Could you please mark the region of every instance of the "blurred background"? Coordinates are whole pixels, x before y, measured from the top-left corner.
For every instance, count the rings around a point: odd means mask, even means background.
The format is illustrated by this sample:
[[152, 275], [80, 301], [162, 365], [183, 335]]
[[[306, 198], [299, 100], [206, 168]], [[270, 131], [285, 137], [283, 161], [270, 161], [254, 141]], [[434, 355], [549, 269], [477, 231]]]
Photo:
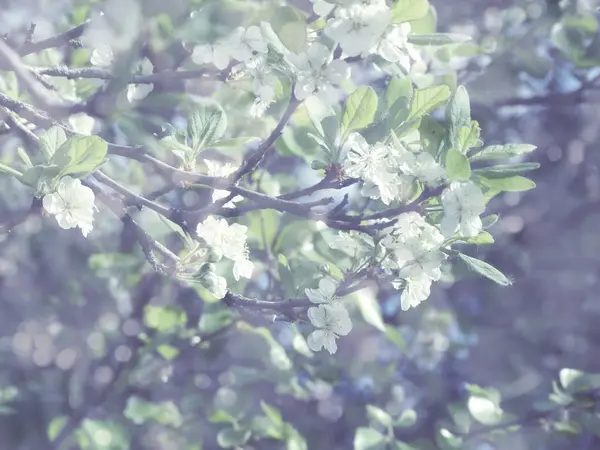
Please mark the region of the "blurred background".
[[[522, 419], [522, 428], [493, 439], [475, 437], [457, 448], [484, 450], [503, 449], [600, 449], [600, 422], [579, 432], [555, 433], [536, 420], [537, 405], [546, 401], [560, 370], [566, 367], [600, 373], [600, 300], [598, 295], [600, 267], [600, 154], [598, 150], [600, 115], [600, 38], [598, 0], [433, 0], [439, 31], [470, 35], [475, 45], [450, 55], [439, 50], [430, 61], [436, 75], [452, 84], [465, 84], [470, 94], [473, 118], [480, 123], [486, 145], [523, 141], [539, 147], [528, 159], [542, 164], [533, 176], [538, 188], [528, 192], [501, 194], [492, 201], [489, 211], [501, 215], [492, 232], [497, 244], [470, 254], [490, 262], [515, 282], [505, 289], [458, 269], [455, 277], [435, 286], [431, 298], [417, 309], [401, 314], [398, 294], [379, 296], [385, 322], [397, 331], [394, 341], [358, 324], [333, 357], [304, 358], [301, 350], [295, 352], [297, 331], [287, 323], [267, 324], [268, 338], [255, 331], [232, 329], [228, 310], [199, 301], [195, 290], [161, 282], [129, 246], [117, 220], [98, 221], [101, 237], [87, 240], [49, 225], [49, 220], [35, 216], [10, 233], [0, 235], [0, 450], [52, 449], [51, 441], [74, 414], [82, 415], [80, 437], [60, 448], [94, 448], [205, 449], [220, 448], [215, 438], [233, 409], [259, 414], [259, 400], [274, 406], [308, 442], [308, 449], [353, 449], [355, 429], [368, 423], [364, 408], [371, 403], [396, 414], [410, 407], [418, 414], [415, 425], [397, 431], [397, 436], [419, 449], [438, 448], [427, 442], [449, 417], [448, 405], [463, 403], [470, 384], [498, 389], [504, 411]], [[40, 22], [61, 24], [61, 18], [83, 7], [76, 2], [4, 1], [0, 1], [0, 30], [12, 36], [23, 31], [22, 24], [40, 16]], [[0, 220], [28, 206], [29, 195], [0, 179]], [[168, 334], [173, 324], [199, 324], [203, 342], [187, 345], [195, 334]], [[294, 449], [273, 438], [246, 442], [239, 449]], [[137, 297], [150, 297], [156, 310], [136, 315], [132, 308]], [[15, 147], [17, 139], [5, 131], [0, 146]], [[7, 77], [0, 79], [0, 92], [11, 92]], [[310, 12], [311, 2], [296, 0], [297, 7]], [[282, 376], [281, 365], [293, 365], [293, 374]], [[169, 338], [152, 340], [153, 333], [164, 333]], [[51, 35], [56, 31], [49, 25], [39, 31]], [[271, 361], [264, 363], [265, 351], [271, 351]], [[272, 352], [284, 349], [279, 362]]]

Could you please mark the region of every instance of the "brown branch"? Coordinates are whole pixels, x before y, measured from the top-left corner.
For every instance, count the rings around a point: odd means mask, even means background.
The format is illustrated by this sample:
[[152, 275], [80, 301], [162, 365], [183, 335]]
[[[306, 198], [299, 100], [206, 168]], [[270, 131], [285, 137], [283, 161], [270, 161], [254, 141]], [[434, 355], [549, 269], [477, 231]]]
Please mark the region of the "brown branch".
[[32, 53], [40, 52], [47, 49], [52, 48], [60, 47], [67, 44], [71, 41], [80, 37], [81, 37], [87, 26], [88, 26], [90, 22], [89, 20], [72, 29], [49, 38], [38, 42], [25, 42], [23, 46], [19, 49], [18, 54], [21, 56], [25, 56]]

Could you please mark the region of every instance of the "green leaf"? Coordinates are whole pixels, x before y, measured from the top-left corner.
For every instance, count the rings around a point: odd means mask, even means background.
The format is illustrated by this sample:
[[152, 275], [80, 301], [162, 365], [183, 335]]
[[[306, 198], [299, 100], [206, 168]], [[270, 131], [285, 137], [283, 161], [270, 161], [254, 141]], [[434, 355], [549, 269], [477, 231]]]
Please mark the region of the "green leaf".
[[185, 324], [187, 319], [184, 311], [169, 307], [163, 307], [151, 305], [147, 305], [144, 309], [144, 323], [149, 327], [163, 332], [181, 327]]
[[237, 430], [233, 428], [225, 428], [218, 433], [217, 437], [217, 441], [220, 447], [225, 448], [231, 448], [245, 444], [249, 440], [251, 436], [251, 431], [242, 429], [243, 430]]
[[461, 129], [471, 123], [471, 112], [469, 96], [465, 87], [461, 85], [457, 87], [457, 88], [450, 100], [446, 110], [446, 119], [449, 124], [449, 136], [451, 144], [457, 150], [462, 153], [463, 145], [459, 147], [458, 136]]
[[283, 420], [281, 415], [279, 411], [265, 402], [261, 401], [260, 404], [261, 408], [267, 417], [277, 426], [283, 426]]
[[471, 395], [467, 402], [467, 408], [475, 420], [485, 425], [494, 425], [500, 422], [503, 416], [503, 412], [495, 402], [488, 398], [481, 396], [477, 396]]
[[446, 155], [446, 169], [448, 177], [452, 180], [463, 181], [469, 180], [471, 173], [471, 169], [469, 161], [467, 157], [461, 153], [454, 149], [450, 149]]
[[482, 231], [477, 236], [466, 238], [461, 238], [458, 240], [468, 244], [477, 245], [488, 245], [494, 243], [494, 239], [488, 232]]
[[383, 332], [387, 331], [384, 323], [379, 305], [375, 296], [372, 291], [365, 289], [355, 292], [356, 302], [363, 317], [366, 322]]
[[499, 220], [499, 216], [497, 214], [493, 214], [482, 218], [482, 221], [483, 229], [488, 229], [492, 227]]
[[354, 450], [384, 450], [386, 445], [386, 439], [384, 435], [373, 429], [364, 427], [358, 427], [356, 431], [354, 439]]
[[54, 441], [68, 422], [68, 418], [65, 416], [58, 416], [53, 419], [48, 426], [47, 433], [48, 437], [50, 441]]
[[472, 270], [485, 277], [503, 286], [507, 286], [511, 284], [507, 277], [498, 270], [486, 262], [466, 255], [459, 252], [458, 257], [469, 266]]
[[66, 142], [67, 138], [65, 133], [63, 129], [57, 126], [53, 126], [40, 136], [39, 141], [40, 148], [46, 158], [47, 161], [49, 161], [57, 150]]
[[169, 361], [173, 360], [179, 353], [179, 349], [170, 345], [161, 345], [157, 347], [157, 352], [164, 358]]
[[198, 326], [200, 332], [204, 334], [211, 334], [216, 332], [227, 326], [232, 322], [234, 315], [230, 309], [225, 309], [217, 304], [209, 304], [204, 306], [204, 310], [200, 318]]
[[287, 450], [308, 450], [307, 444], [304, 438], [300, 433], [290, 426], [288, 431]]
[[600, 374], [592, 374], [583, 372], [575, 369], [563, 368], [559, 374], [559, 379], [562, 386], [568, 393], [574, 394], [591, 390], [595, 390], [600, 388]]
[[409, 102], [412, 98], [413, 94], [413, 88], [411, 79], [408, 76], [403, 78], [392, 78], [389, 82], [386, 88], [385, 93], [385, 98], [388, 108], [392, 106], [397, 100], [401, 98], [406, 98]]
[[105, 162], [108, 146], [104, 140], [97, 136], [73, 136], [68, 139], [56, 150], [51, 159], [50, 163], [61, 168], [60, 176], [70, 175], [77, 177], [84, 176], [94, 171]]
[[62, 168], [57, 165], [47, 166], [43, 165], [39, 165], [26, 170], [19, 178], [19, 181], [27, 186], [31, 187], [36, 191], [36, 195], [42, 195], [47, 193], [47, 192], [53, 184], [55, 179], [59, 176]]
[[416, 423], [417, 419], [417, 412], [411, 409], [403, 411], [400, 416], [395, 422], [394, 425], [400, 427], [411, 427]]
[[436, 431], [435, 441], [440, 448], [440, 450], [463, 450], [463, 441], [461, 437], [455, 435], [445, 428], [442, 428]]
[[398, 349], [402, 351], [403, 354], [408, 354], [408, 347], [405, 340], [397, 329], [391, 325], [386, 325], [386, 336], [391, 342], [395, 344]]
[[552, 426], [556, 431], [567, 434], [579, 435], [581, 432], [581, 425], [574, 421], [561, 421], [559, 422], [552, 422]]
[[9, 174], [19, 178], [23, 177], [24, 174], [17, 170], [7, 165], [0, 163], [0, 172]]
[[432, 111], [443, 103], [449, 98], [451, 94], [450, 89], [444, 85], [442, 86], [430, 87], [428, 88], [417, 90], [414, 93], [409, 115], [406, 121], [410, 121], [414, 119], [419, 118]]
[[521, 176], [513, 176], [505, 178], [493, 178], [479, 177], [478, 179], [481, 184], [489, 188], [499, 191], [506, 191], [517, 192], [530, 190], [536, 187], [536, 184], [531, 180]]
[[428, 0], [398, 0], [392, 10], [392, 19], [393, 23], [399, 23], [417, 20], [423, 18], [429, 12], [429, 4]]
[[180, 427], [183, 420], [180, 412], [176, 405], [171, 401], [160, 402], [158, 403], [149, 402], [140, 397], [134, 396], [128, 399], [123, 415], [134, 423], [140, 425], [150, 421], [156, 422], [167, 426]]
[[306, 22], [301, 13], [291, 6], [284, 6], [276, 9], [271, 18], [270, 22], [273, 29], [283, 44], [291, 51], [298, 54], [305, 46], [307, 41], [307, 29]]
[[392, 426], [392, 417], [385, 411], [375, 406], [371, 405], [366, 406], [367, 413], [371, 420], [375, 421], [384, 426], [384, 427], [388, 427]]
[[515, 164], [498, 165], [474, 170], [473, 172], [478, 175], [488, 178], [506, 178], [511, 176], [518, 175], [540, 168], [540, 163], [519, 163]]
[[411, 101], [413, 96], [413, 88], [411, 80], [408, 76], [403, 78], [392, 78], [385, 91], [385, 98], [388, 111], [387, 112], [387, 129], [395, 129], [403, 123], [407, 118], [409, 114]]
[[509, 157], [518, 156], [531, 152], [537, 148], [536, 146], [528, 144], [508, 144], [506, 145], [494, 145], [485, 147], [470, 157], [470, 161], [493, 160], [504, 159]]
[[352, 131], [358, 130], [364, 128], [373, 122], [378, 106], [378, 99], [376, 93], [372, 88], [363, 86], [356, 89], [347, 99], [345, 105], [341, 124], [345, 136]]
[[433, 34], [410, 34], [408, 37], [408, 42], [412, 44], [418, 45], [422, 45], [427, 46], [427, 45], [438, 46], [466, 42], [472, 40], [469, 36], [457, 34], [449, 33], [435, 33]]
[[204, 101], [194, 110], [189, 119], [187, 128], [195, 155], [199, 152], [222, 138], [227, 128], [227, 117], [225, 112], [221, 106], [217, 103], [212, 101]]
[[463, 154], [465, 154], [472, 148], [481, 146], [482, 144], [480, 137], [481, 130], [477, 121], [471, 121], [469, 125], [461, 126], [457, 131], [456, 136], [454, 142], [454, 146], [457, 150]]

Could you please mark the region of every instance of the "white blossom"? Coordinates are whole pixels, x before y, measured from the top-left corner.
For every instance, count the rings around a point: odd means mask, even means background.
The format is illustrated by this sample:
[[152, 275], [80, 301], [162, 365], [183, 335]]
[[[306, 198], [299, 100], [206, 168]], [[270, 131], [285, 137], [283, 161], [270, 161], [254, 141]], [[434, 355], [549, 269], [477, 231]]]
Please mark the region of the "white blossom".
[[441, 201], [444, 211], [444, 215], [441, 222], [440, 227], [444, 236], [451, 237], [457, 232], [462, 236], [469, 237], [476, 236], [482, 229], [482, 223], [479, 216], [485, 211], [485, 198], [480, 188], [472, 182], [455, 182], [451, 183], [449, 187], [444, 190], [441, 196]]
[[73, 130], [80, 134], [91, 135], [95, 124], [95, 119], [85, 113], [76, 113], [78, 114], [71, 115], [68, 120]]
[[334, 86], [338, 85], [350, 76], [350, 67], [345, 61], [339, 60], [332, 60], [332, 55], [329, 49], [325, 45], [318, 43], [313, 43], [304, 54], [296, 55], [289, 55], [288, 58], [296, 67], [298, 71], [296, 83], [294, 89], [294, 94], [297, 99], [303, 100], [315, 94], [322, 101], [327, 104], [334, 104], [337, 100], [337, 94]]
[[311, 302], [319, 304], [321, 303], [328, 304], [336, 303], [338, 299], [336, 295], [337, 286], [334, 280], [328, 277], [320, 279], [318, 289], [305, 289], [305, 293]]
[[399, 189], [406, 180], [391, 171], [390, 147], [382, 143], [377, 143], [371, 147], [366, 141], [363, 136], [357, 133], [353, 133], [348, 138], [344, 144], [343, 151], [346, 155], [343, 165], [345, 173], [351, 177], [361, 178], [364, 182], [362, 190], [363, 195], [373, 198], [380, 198], [385, 204], [389, 204], [399, 196]]
[[[219, 161], [214, 161], [205, 159], [204, 161], [208, 169], [207, 175], [213, 177], [228, 177], [238, 169], [230, 163], [222, 163]], [[212, 196], [213, 203], [229, 196], [230, 192], [226, 190], [214, 189]], [[231, 208], [235, 207], [234, 203], [241, 201], [244, 198], [240, 195], [233, 197], [231, 201], [224, 205], [225, 208]]]
[[312, 351], [318, 351], [324, 348], [331, 354], [334, 354], [337, 350], [336, 338], [346, 335], [351, 331], [352, 327], [351, 319], [345, 307], [340, 304], [319, 304], [318, 306], [309, 308], [307, 313], [311, 322], [317, 329], [308, 336], [307, 342]]
[[310, 0], [313, 4], [313, 12], [319, 16], [327, 16], [337, 6], [333, 3], [325, 0]]
[[193, 50], [191, 57], [192, 61], [198, 65], [209, 64], [213, 64], [217, 69], [222, 70], [228, 67], [232, 57], [232, 50], [229, 42], [225, 40], [218, 40], [214, 42], [196, 45]]
[[252, 273], [254, 268], [254, 264], [250, 261], [246, 255], [245, 257], [236, 259], [234, 263], [233, 272], [234, 277], [236, 281], [243, 277], [248, 279], [252, 277]]
[[366, 4], [353, 4], [347, 7], [339, 7], [335, 10], [334, 18], [328, 20], [324, 30], [325, 34], [340, 44], [345, 54], [349, 56], [357, 56], [363, 54], [368, 54], [377, 43], [383, 32], [387, 27], [391, 21], [391, 11], [383, 1], [377, 1]]
[[50, 214], [55, 216], [58, 224], [62, 229], [80, 228], [85, 238], [93, 228], [94, 201], [95, 197], [93, 191], [88, 186], [83, 186], [80, 180], [69, 176], [64, 176], [59, 182], [55, 192], [45, 195], [42, 201], [44, 209]]
[[228, 43], [232, 57], [238, 61], [245, 62], [252, 58], [255, 53], [268, 53], [268, 42], [263, 35], [259, 26], [251, 26], [247, 28], [240, 27], [236, 28], [230, 37]]
[[111, 67], [114, 60], [114, 54], [112, 49], [110, 45], [106, 44], [101, 44], [93, 49], [90, 60], [91, 64], [103, 68], [107, 68]]
[[440, 265], [446, 259], [446, 255], [439, 249], [445, 238], [436, 227], [427, 223], [419, 213], [409, 212], [400, 215], [392, 230], [381, 240], [381, 245], [391, 252], [384, 265], [384, 269], [391, 269], [399, 271], [399, 277], [404, 278], [423, 275], [437, 281], [441, 275]]
[[406, 278], [405, 281], [404, 289], [401, 295], [401, 310], [406, 311], [412, 307], [417, 307], [418, 305], [429, 297], [432, 283], [433, 280], [424, 274], [422, 274]]
[[358, 253], [368, 249], [372, 249], [374, 244], [371, 238], [360, 232], [354, 230], [348, 231], [350, 232], [339, 231], [335, 236], [328, 240], [328, 244], [330, 248], [344, 252], [350, 255], [356, 256]]
[[[137, 101], [142, 100], [147, 97], [154, 87], [153, 83], [148, 83], [144, 84], [132, 84], [128, 85], [127, 92], [127, 98], [130, 103], [133, 103]], [[153, 73], [153, 66], [148, 58], [143, 58], [139, 64], [136, 73], [139, 75], [149, 75]]]
[[216, 254], [222, 255], [234, 262], [233, 276], [237, 281], [241, 277], [250, 278], [253, 270], [253, 263], [249, 261], [247, 243], [247, 226], [236, 224], [229, 225], [225, 219], [217, 219], [213, 216], [209, 216], [201, 223], [197, 227], [197, 233]]
[[268, 102], [273, 101], [275, 97], [275, 89], [274, 87], [278, 81], [268, 64], [266, 55], [261, 54], [251, 58], [245, 65], [245, 72], [249, 75], [252, 80], [252, 92], [263, 101]]
[[410, 23], [402, 23], [400, 24], [393, 24], [388, 27], [375, 46], [371, 49], [371, 53], [379, 55], [388, 62], [397, 63], [408, 73], [411, 68], [411, 60], [420, 61], [420, 56], [413, 45], [408, 42], [408, 36], [411, 30]]

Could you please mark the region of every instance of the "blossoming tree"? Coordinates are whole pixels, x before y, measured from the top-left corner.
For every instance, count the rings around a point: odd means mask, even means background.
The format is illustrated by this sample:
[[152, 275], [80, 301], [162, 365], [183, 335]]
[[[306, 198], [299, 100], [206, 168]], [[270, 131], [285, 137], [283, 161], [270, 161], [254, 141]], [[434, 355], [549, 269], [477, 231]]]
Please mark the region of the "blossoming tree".
[[[402, 345], [395, 329], [384, 321], [378, 299], [385, 295], [399, 295], [401, 311], [417, 308], [429, 298], [433, 283], [449, 279], [456, 264], [505, 287], [511, 280], [474, 254], [474, 248], [495, 243], [489, 231], [499, 217], [485, 212], [488, 202], [499, 193], [527, 191], [536, 185], [523, 175], [539, 166], [525, 160], [536, 147], [526, 144], [484, 145], [476, 117], [472, 117], [468, 90], [440, 67], [443, 55], [481, 52], [467, 36], [435, 32], [435, 10], [427, 0], [311, 0], [305, 10], [286, 2], [184, 1], [172, 6], [128, 0], [109, 0], [103, 3], [81, 2], [71, 15], [71, 29], [39, 40], [35, 26], [13, 29], [0, 44], [0, 62], [4, 75], [0, 98], [5, 126], [20, 135], [22, 146], [3, 156], [0, 172], [31, 198], [31, 208], [0, 225], [5, 233], [41, 214], [44, 228], [55, 224], [76, 239], [77, 229], [93, 245], [105, 241], [116, 221], [139, 245], [145, 264], [134, 264], [129, 271], [137, 275], [140, 295], [132, 295], [120, 321], [137, 324], [124, 335], [129, 357], [117, 358], [109, 380], [71, 413], [59, 416], [50, 425], [47, 438], [57, 448], [129, 448], [132, 437], [118, 427], [94, 419], [94, 412], [131, 371], [143, 370], [142, 354], [149, 349], [159, 354], [147, 359], [170, 370], [191, 351], [218, 360], [220, 336], [234, 331], [259, 346], [237, 349], [256, 354], [259, 363], [234, 368], [234, 389], [217, 391], [209, 422], [220, 424], [216, 436], [194, 429], [195, 406], [148, 400], [127, 387], [123, 415], [137, 425], [158, 423], [180, 429], [181, 448], [194, 448], [194, 441], [216, 442], [223, 448], [279, 448], [263, 442], [279, 441], [289, 449], [320, 448], [268, 403], [239, 404], [239, 386], [262, 379], [281, 385], [281, 395], [303, 398], [298, 372], [315, 370], [308, 361], [337, 357], [338, 348], [356, 349], [352, 325], [367, 324], [392, 343]], [[371, 404], [367, 414], [385, 430], [358, 428], [354, 448], [415, 448], [395, 437], [394, 428], [414, 425], [413, 411], [393, 416]], [[498, 403], [483, 391], [473, 393], [468, 409], [486, 426], [504, 419]], [[193, 307], [156, 301], [154, 292], [162, 288], [193, 291]], [[465, 448], [461, 436], [442, 426], [431, 440], [444, 448]], [[282, 322], [294, 343], [286, 347], [268, 331]], [[189, 320], [200, 307], [199, 320]]]

